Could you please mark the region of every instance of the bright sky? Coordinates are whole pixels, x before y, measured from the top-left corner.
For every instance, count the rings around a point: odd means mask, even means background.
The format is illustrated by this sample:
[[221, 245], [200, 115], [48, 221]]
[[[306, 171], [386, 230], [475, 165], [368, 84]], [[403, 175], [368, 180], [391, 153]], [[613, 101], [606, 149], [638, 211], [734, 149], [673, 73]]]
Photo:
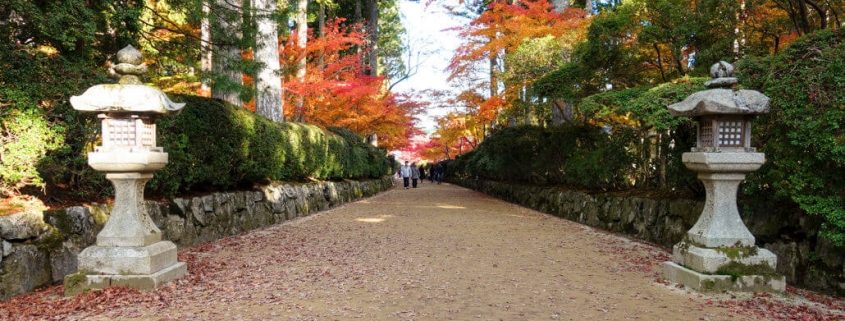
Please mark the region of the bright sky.
[[[463, 25], [467, 22], [451, 15], [440, 4], [453, 1], [438, 1], [426, 6], [426, 0], [416, 1], [400, 0], [399, 4], [402, 15], [403, 24], [408, 34], [412, 53], [421, 52], [420, 61], [405, 62], [408, 67], [419, 65], [417, 73], [394, 87], [395, 92], [414, 92], [429, 89], [448, 90], [452, 89], [446, 81], [448, 75], [445, 70], [448, 65], [449, 61], [460, 42], [455, 31], [446, 31], [445, 29]], [[420, 127], [427, 132], [432, 133], [435, 127], [434, 116], [446, 114], [450, 110], [443, 108], [435, 108], [429, 110], [427, 114], [422, 116]]]

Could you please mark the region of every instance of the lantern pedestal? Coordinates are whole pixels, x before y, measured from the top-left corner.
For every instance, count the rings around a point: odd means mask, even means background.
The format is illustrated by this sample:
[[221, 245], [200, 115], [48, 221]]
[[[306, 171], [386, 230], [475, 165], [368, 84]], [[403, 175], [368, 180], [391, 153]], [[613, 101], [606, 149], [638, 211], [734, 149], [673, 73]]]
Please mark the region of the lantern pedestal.
[[755, 244], [755, 239], [743, 222], [737, 209], [736, 198], [739, 184], [744, 180], [746, 173], [756, 170], [766, 161], [763, 153], [728, 152], [724, 153], [694, 152], [682, 154], [682, 160], [687, 167], [698, 172], [698, 178], [702, 180], [706, 189], [706, 200], [704, 208], [696, 224], [688, 231], [685, 239], [673, 247], [673, 261], [664, 263], [664, 275], [667, 280], [701, 291], [719, 291], [726, 290], [768, 292], [775, 291], [785, 291], [785, 278], [775, 272], [777, 257], [768, 250], [759, 248]]
[[[186, 275], [187, 269], [186, 263], [177, 261], [177, 247], [171, 241], [162, 241], [161, 232], [149, 216], [143, 204], [144, 184], [153, 177], [152, 172], [130, 172], [128, 173], [109, 173], [105, 176], [113, 183], [115, 190], [115, 206], [104, 228], [97, 236], [96, 246], [91, 246], [83, 250], [78, 256], [78, 272], [65, 277], [65, 295], [73, 295], [90, 290], [101, 289], [110, 286], [126, 286], [142, 289], [156, 289], [173, 280]], [[96, 159], [91, 157], [93, 153], [89, 153], [89, 160]], [[166, 164], [167, 153], [163, 153]]]

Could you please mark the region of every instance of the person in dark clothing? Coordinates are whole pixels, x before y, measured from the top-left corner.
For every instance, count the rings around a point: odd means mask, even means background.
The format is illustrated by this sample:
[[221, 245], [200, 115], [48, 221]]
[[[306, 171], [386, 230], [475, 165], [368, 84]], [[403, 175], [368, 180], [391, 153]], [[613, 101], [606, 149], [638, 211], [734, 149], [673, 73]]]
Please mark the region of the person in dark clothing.
[[436, 169], [438, 185], [440, 185], [442, 181], [442, 178], [444, 174], [445, 169], [443, 165], [442, 164], [438, 164]]
[[420, 171], [420, 183], [423, 183], [426, 177], [426, 173], [425, 169], [423, 165], [421, 165], [418, 168], [419, 173]]
[[431, 165], [429, 168], [429, 173], [428, 178], [429, 176], [430, 183], [434, 183], [435, 177], [436, 175], [435, 170], [436, 166], [435, 165]]

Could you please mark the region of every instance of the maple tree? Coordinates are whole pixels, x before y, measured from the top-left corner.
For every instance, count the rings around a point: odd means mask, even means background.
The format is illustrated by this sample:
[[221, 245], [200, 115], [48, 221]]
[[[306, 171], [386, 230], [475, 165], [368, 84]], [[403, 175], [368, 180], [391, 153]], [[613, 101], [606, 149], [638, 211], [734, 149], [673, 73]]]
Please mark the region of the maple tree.
[[[292, 66], [304, 56], [308, 62], [305, 75], [301, 78], [295, 77], [292, 73], [296, 71], [289, 68], [285, 85], [285, 98], [288, 106], [296, 106], [285, 110], [286, 118], [301, 115], [303, 121], [325, 127], [334, 126], [347, 128], [359, 134], [379, 133], [380, 146], [391, 149], [404, 145], [408, 138], [419, 132], [414, 126], [417, 116], [422, 110], [424, 103], [416, 97], [391, 93], [385, 90], [385, 77], [366, 74], [361, 54], [349, 54], [348, 51], [357, 45], [364, 44], [366, 35], [349, 26], [342, 26], [344, 19], [339, 18], [327, 22], [322, 37], [315, 37], [312, 32], [304, 49], [292, 44], [297, 42], [297, 35], [293, 34], [287, 39], [288, 45], [284, 45], [283, 65]], [[303, 104], [293, 104], [295, 99], [302, 99]]]
[[439, 146], [439, 138], [433, 138], [423, 135], [417, 135], [410, 138], [407, 144], [399, 149], [394, 153], [397, 158], [403, 160], [413, 163], [420, 164], [432, 160], [439, 159], [435, 157], [429, 157], [429, 151], [435, 149]]
[[443, 116], [436, 118], [437, 126], [435, 131], [432, 136], [431, 145], [424, 149], [421, 153], [427, 157], [435, 159], [450, 159], [476, 148], [481, 138], [475, 118], [472, 113], [463, 113], [451, 112]]
[[[501, 2], [495, 2], [488, 5], [485, 11], [460, 30], [460, 36], [465, 41], [456, 51], [447, 68], [450, 81], [474, 83], [470, 88], [459, 94], [456, 100], [465, 103], [467, 107], [476, 109], [474, 113], [480, 126], [485, 126], [491, 123], [504, 113], [512, 113], [515, 106], [533, 99], [530, 94], [523, 94], [529, 84], [547, 72], [554, 71], [549, 66], [557, 63], [555, 52], [566, 52], [583, 37], [584, 29], [588, 20], [583, 9], [568, 8], [560, 12], [555, 12], [552, 4], [545, 0], [530, 0], [512, 4]], [[525, 53], [526, 48], [539, 47], [552, 52], [550, 59], [526, 60], [524, 56], [507, 59], [517, 53]], [[485, 80], [474, 79], [483, 69], [489, 64], [489, 78]], [[504, 78], [505, 91], [499, 90], [500, 78]], [[482, 94], [485, 88], [489, 88], [489, 95]], [[539, 71], [525, 73], [526, 70]], [[546, 46], [537, 46], [541, 42]]]
[[527, 39], [543, 37], [550, 35], [575, 42], [580, 38], [580, 30], [584, 25], [585, 12], [583, 10], [570, 8], [560, 13], [553, 12], [551, 4], [544, 0], [523, 1], [518, 4], [511, 4], [495, 2], [490, 4], [485, 12], [470, 22], [469, 26], [462, 28], [460, 35], [465, 41], [456, 51], [447, 69], [450, 73], [450, 80], [459, 77], [464, 77], [476, 67], [474, 63], [499, 56], [501, 52], [513, 51]]
[[418, 135], [411, 138], [408, 143], [398, 151], [398, 158], [416, 162], [435, 162], [456, 157], [476, 148], [482, 137], [476, 119], [472, 113], [450, 112], [445, 115], [436, 117], [436, 130], [428, 136]]
[[[341, 27], [346, 21], [342, 16], [319, 22], [317, 30], [307, 28], [302, 2], [298, 2], [296, 33], [280, 37], [279, 56], [282, 77], [279, 92], [284, 98], [280, 105], [290, 106], [283, 111], [286, 119], [311, 123], [324, 127], [335, 126], [348, 128], [363, 136], [378, 134], [382, 147], [391, 148], [405, 144], [408, 138], [419, 132], [413, 125], [418, 114], [425, 105], [419, 96], [408, 94], [398, 95], [385, 90], [386, 78], [369, 73], [363, 60], [369, 52], [355, 50], [357, 46], [362, 46], [372, 41], [372, 34], [364, 33], [358, 24]], [[164, 26], [159, 28], [148, 28], [146, 49], [162, 48], [163, 52], [155, 52], [153, 59], [166, 58], [167, 50], [200, 37], [200, 30], [190, 19], [184, 19], [185, 10], [168, 6], [169, 1], [150, 2], [157, 10], [147, 18], [149, 25]], [[272, 65], [259, 60], [255, 49], [265, 49], [267, 45], [259, 43], [240, 43], [239, 68], [228, 68], [239, 73], [243, 88], [236, 90], [244, 100], [242, 107], [257, 112], [256, 101], [267, 89], [259, 90], [254, 87]], [[200, 82], [187, 84], [196, 94], [207, 96], [211, 94], [207, 89], [199, 88]], [[215, 86], [222, 90], [226, 82], [212, 75], [217, 82]], [[256, 10], [252, 13], [258, 21], [266, 11]], [[402, 64], [393, 62], [390, 68], [401, 68]], [[191, 90], [172, 88], [177, 92], [187, 92]], [[306, 44], [303, 34], [312, 43]], [[179, 60], [190, 61], [179, 55]], [[394, 34], [387, 38], [399, 36]]]
[[765, 55], [777, 52], [799, 36], [798, 31], [793, 29], [789, 13], [780, 9], [775, 1], [767, 0], [760, 0], [756, 1], [748, 1], [743, 12], [744, 22], [744, 28], [743, 33], [746, 35], [747, 49], [746, 53], [756, 55]]

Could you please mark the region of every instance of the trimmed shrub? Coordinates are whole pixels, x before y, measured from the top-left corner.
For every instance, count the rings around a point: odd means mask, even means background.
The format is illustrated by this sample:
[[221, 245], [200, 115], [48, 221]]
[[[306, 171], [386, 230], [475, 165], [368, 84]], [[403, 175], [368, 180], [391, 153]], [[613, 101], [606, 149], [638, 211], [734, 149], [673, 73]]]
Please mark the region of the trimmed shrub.
[[393, 161], [384, 158], [386, 151], [380, 149], [366, 143], [363, 137], [346, 128], [336, 127], [330, 127], [326, 130], [343, 138], [348, 148], [344, 149], [344, 153], [348, 154], [342, 168], [345, 173], [346, 177], [380, 177], [386, 172], [392, 172], [393, 166]]
[[80, 93], [87, 87], [106, 80], [100, 74], [92, 73], [93, 67], [91, 62], [70, 60], [62, 56], [52, 56], [32, 46], [0, 46], [0, 59], [3, 63], [0, 73], [0, 156], [0, 192], [27, 186], [64, 185], [75, 194], [101, 195], [107, 189], [103, 177], [88, 167], [84, 149], [89, 147], [90, 137], [96, 133], [96, 122], [78, 115], [71, 107], [68, 100], [72, 96]]
[[44, 182], [37, 170], [36, 166], [41, 158], [50, 150], [56, 149], [63, 142], [63, 138], [59, 132], [51, 128], [47, 122], [42, 110], [31, 108], [23, 110], [0, 110], [0, 192], [15, 190], [21, 187], [28, 185], [43, 187]]
[[744, 192], [755, 197], [761, 197], [773, 193], [781, 200], [791, 200], [808, 213], [825, 219], [820, 235], [830, 239], [838, 245], [845, 245], [845, 90], [845, 32], [825, 29], [795, 41], [780, 53], [762, 58], [746, 58], [738, 63], [739, 78], [742, 85], [760, 90], [771, 98], [771, 111], [755, 121], [755, 140], [769, 160], [760, 170], [750, 175]]
[[173, 95], [173, 100], [188, 103], [179, 115], [165, 117], [158, 121], [157, 130], [159, 145], [169, 154], [170, 162], [166, 167], [155, 172], [155, 176], [147, 185], [147, 190], [155, 194], [170, 195], [191, 191], [206, 191], [248, 187], [270, 180], [301, 181], [307, 179], [376, 178], [389, 173], [391, 161], [383, 151], [362, 143], [364, 139], [351, 132], [337, 129], [343, 136], [327, 132], [316, 126], [289, 122], [277, 124], [244, 109], [216, 100], [192, 96]]
[[447, 164], [447, 175], [454, 175], [489, 179], [542, 185], [549, 184], [576, 185], [592, 189], [611, 189], [625, 185], [630, 161], [625, 150], [625, 146], [596, 126], [580, 124], [566, 124], [558, 127], [546, 128], [531, 126], [522, 126], [505, 128], [498, 131], [484, 141], [474, 150], [458, 157], [454, 162]]

